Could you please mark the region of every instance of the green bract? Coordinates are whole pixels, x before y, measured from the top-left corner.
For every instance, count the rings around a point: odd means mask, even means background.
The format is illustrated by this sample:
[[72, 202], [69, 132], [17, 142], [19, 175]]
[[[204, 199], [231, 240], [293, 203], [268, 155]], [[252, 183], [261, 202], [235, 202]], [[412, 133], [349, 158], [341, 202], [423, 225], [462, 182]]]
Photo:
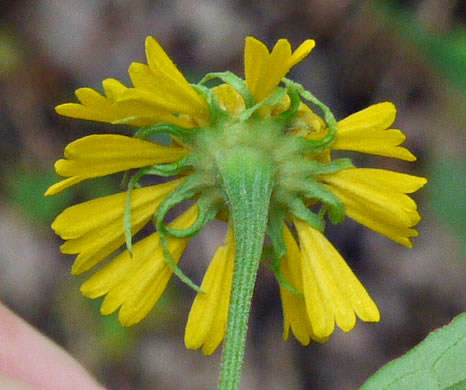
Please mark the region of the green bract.
[[[255, 171], [270, 172], [271, 197], [268, 218], [270, 222], [267, 232], [272, 242], [274, 263], [272, 267], [280, 283], [291, 291], [296, 292], [284, 279], [280, 272], [280, 261], [286, 251], [286, 246], [283, 240], [283, 224], [286, 219], [293, 216], [302, 219], [319, 231], [323, 231], [325, 226], [324, 217], [326, 212], [333, 223], [340, 223], [344, 217], [343, 203], [317, 179], [319, 175], [333, 173], [352, 167], [350, 159], [336, 159], [330, 162], [313, 161], [312, 156], [327, 151], [335, 140], [336, 132], [336, 122], [334, 116], [326, 106], [300, 85], [285, 78], [285, 88], [278, 87], [275, 92], [257, 105], [243, 81], [229, 72], [208, 74], [198, 85], [193, 85], [205, 98], [208, 104], [211, 120], [208, 126], [201, 128], [185, 129], [168, 123], [139, 129], [134, 136], [144, 139], [156, 134], [165, 133], [189, 150], [189, 155], [174, 163], [153, 165], [139, 170], [128, 182], [128, 195], [124, 218], [127, 247], [131, 250], [131, 228], [130, 203], [131, 191], [145, 175], [172, 176], [190, 172], [183, 183], [163, 201], [154, 217], [155, 224], [160, 233], [165, 255], [175, 274], [197, 291], [201, 290], [179, 270], [166, 247], [166, 235], [181, 238], [195, 235], [223, 209], [232, 207], [229, 193], [238, 191], [236, 181], [232, 179], [235, 169], [246, 166]], [[300, 97], [313, 103], [322, 109], [329, 130], [327, 136], [318, 141], [294, 135], [292, 125], [297, 119]], [[243, 97], [247, 109], [238, 116], [233, 116], [227, 111], [220, 108], [214, 92], [202, 85], [213, 78], [219, 78], [232, 87]], [[195, 197], [198, 201], [199, 214], [195, 224], [183, 230], [171, 230], [164, 221], [168, 212], [176, 205]], [[290, 100], [289, 108], [277, 116], [265, 115], [260, 111], [279, 104], [287, 94]], [[308, 208], [310, 200], [318, 201], [322, 204], [320, 213], [315, 213]], [[249, 161], [245, 166], [244, 161]]]

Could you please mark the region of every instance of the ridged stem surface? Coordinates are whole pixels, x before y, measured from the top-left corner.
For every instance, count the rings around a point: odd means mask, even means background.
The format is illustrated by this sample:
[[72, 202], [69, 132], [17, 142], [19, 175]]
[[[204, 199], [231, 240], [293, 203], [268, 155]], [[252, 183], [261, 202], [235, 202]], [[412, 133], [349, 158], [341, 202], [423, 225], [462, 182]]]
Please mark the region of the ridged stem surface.
[[220, 161], [219, 166], [223, 181], [223, 185], [230, 210], [231, 221], [235, 236], [235, 262], [227, 329], [225, 337], [219, 386], [219, 390], [238, 390], [240, 382], [251, 301], [265, 236], [273, 178], [273, 167], [267, 159], [260, 153], [253, 150], [241, 148], [237, 150], [232, 150]]

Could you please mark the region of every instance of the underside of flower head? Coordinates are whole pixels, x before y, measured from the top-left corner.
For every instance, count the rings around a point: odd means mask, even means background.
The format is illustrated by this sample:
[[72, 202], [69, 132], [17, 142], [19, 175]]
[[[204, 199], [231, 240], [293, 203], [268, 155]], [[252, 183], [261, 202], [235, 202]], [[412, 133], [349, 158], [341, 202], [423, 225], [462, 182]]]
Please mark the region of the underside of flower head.
[[[349, 159], [332, 158], [333, 150], [346, 150], [412, 161], [416, 158], [401, 145], [405, 136], [398, 130], [389, 128], [395, 119], [395, 107], [390, 103], [377, 104], [338, 122], [327, 107], [299, 84], [285, 78], [290, 69], [310, 53], [316, 43], [307, 40], [293, 52], [288, 41], [279, 39], [271, 53], [259, 40], [248, 37], [245, 49], [245, 81], [230, 72], [209, 74], [197, 84], [189, 84], [153, 38], [146, 40], [147, 65], [133, 62], [129, 70], [133, 88], [128, 88], [112, 78], [104, 81], [105, 97], [88, 87], [75, 92], [80, 103], [66, 103], [55, 108], [60, 115], [139, 127], [132, 137], [117, 135], [94, 135], [72, 142], [65, 150], [65, 158], [56, 162], [56, 172], [67, 178], [49, 188], [46, 195], [52, 195], [84, 180], [120, 172], [128, 172], [126, 192], [76, 205], [64, 211], [51, 226], [66, 241], [62, 248], [63, 253], [78, 254], [73, 270], [75, 275], [88, 270], [105, 259], [126, 243], [126, 250], [112, 259], [82, 285], [83, 294], [92, 298], [107, 295], [101, 309], [106, 315], [121, 307], [119, 317], [122, 325], [131, 325], [144, 318], [160, 297], [173, 272], [198, 292], [188, 319], [185, 341], [188, 348], [202, 348], [205, 354], [212, 354], [224, 337], [227, 321], [238, 231], [235, 195], [248, 190], [237, 177], [267, 177], [270, 183], [265, 232], [270, 239], [270, 267], [277, 277], [283, 304], [285, 339], [291, 330], [302, 344], [326, 341], [336, 325], [346, 332], [354, 327], [357, 316], [364, 321], [378, 321], [380, 316], [376, 306], [343, 259], [323, 235], [326, 222], [341, 223], [346, 216], [405, 246], [411, 246], [410, 238], [417, 234], [413, 228], [420, 220], [415, 203], [408, 195], [425, 185], [426, 179], [384, 170], [356, 168]], [[229, 231], [224, 245], [218, 249], [200, 287], [183, 274], [177, 264], [189, 240], [214, 218], [229, 222]], [[194, 199], [195, 205], [171, 224], [167, 223], [167, 216], [174, 207]], [[152, 220], [157, 232], [133, 245], [133, 236]], [[140, 188], [144, 176], [173, 177], [168, 183]], [[172, 144], [164, 146], [152, 142], [153, 136], [161, 133], [169, 134]], [[207, 86], [211, 79], [220, 79], [221, 85], [211, 88]], [[236, 166], [243, 169], [242, 173], [233, 172]]]

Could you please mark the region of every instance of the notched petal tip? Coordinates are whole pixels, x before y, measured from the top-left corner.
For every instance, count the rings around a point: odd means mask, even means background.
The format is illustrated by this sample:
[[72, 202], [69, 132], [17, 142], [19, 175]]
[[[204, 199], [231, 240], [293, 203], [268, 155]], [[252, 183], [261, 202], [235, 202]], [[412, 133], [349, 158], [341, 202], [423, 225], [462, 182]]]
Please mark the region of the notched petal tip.
[[248, 45], [255, 45], [262, 48], [265, 48], [267, 51], [268, 53], [268, 49], [267, 47], [263, 42], [252, 36], [247, 36], [245, 40], [245, 42], [246, 46], [252, 48], [252, 47]]
[[77, 115], [82, 111], [84, 107], [82, 104], [76, 103], [66, 103], [58, 105], [54, 108], [56, 113], [62, 116], [64, 116], [74, 118], [81, 118]]
[[126, 327], [130, 327], [139, 323], [145, 318], [147, 317], [147, 313], [141, 314], [143, 313], [138, 313], [133, 310], [127, 310], [125, 306], [125, 304], [123, 304], [118, 314], [118, 319], [121, 326]]
[[62, 103], [64, 104], [60, 104], [54, 107], [55, 112], [61, 115], [61, 112], [64, 110], [66, 110], [66, 106], [67, 106], [73, 103]]
[[289, 56], [291, 55], [292, 50], [290, 42], [286, 39], [284, 39], [282, 38], [277, 41], [273, 49], [271, 54], [276, 53], [282, 53]]
[[75, 177], [70, 177], [55, 184], [49, 187], [44, 194], [44, 196], [50, 196], [55, 195], [74, 185], [79, 183], [84, 180], [85, 180], [85, 178], [78, 176], [73, 176]]
[[373, 306], [371, 306], [367, 307], [363, 313], [358, 313], [359, 318], [365, 322], [372, 322], [377, 323], [375, 322], [380, 322], [381, 317], [380, 312], [374, 302]]
[[99, 291], [99, 286], [97, 286], [93, 283], [88, 280], [87, 279], [80, 287], [80, 291], [82, 295], [88, 298], [93, 299], [99, 298], [105, 294], [105, 292]]
[[292, 55], [291, 60], [292, 65], [290, 66], [293, 66], [300, 62], [309, 55], [315, 46], [315, 41], [311, 39], [307, 39], [309, 40], [304, 41], [294, 52]]
[[[354, 309], [348, 305], [347, 309], [349, 313], [345, 313], [345, 315], [341, 315], [341, 316], [336, 315], [336, 318], [335, 318], [337, 326], [344, 332], [347, 333], [349, 332], [355, 327], [356, 323], [356, 316], [354, 312]], [[347, 305], [346, 301], [344, 304]]]

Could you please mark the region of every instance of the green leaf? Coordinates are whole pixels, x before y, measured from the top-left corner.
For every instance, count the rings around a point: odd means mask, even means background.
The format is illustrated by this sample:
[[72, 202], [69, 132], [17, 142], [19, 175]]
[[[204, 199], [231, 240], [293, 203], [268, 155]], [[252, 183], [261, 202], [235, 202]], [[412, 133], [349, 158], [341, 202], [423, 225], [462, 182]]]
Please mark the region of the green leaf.
[[385, 365], [362, 386], [360, 390], [410, 390], [414, 389], [433, 390], [455, 390], [466, 389], [466, 312], [458, 316], [448, 325], [431, 333], [424, 341], [401, 357]]

